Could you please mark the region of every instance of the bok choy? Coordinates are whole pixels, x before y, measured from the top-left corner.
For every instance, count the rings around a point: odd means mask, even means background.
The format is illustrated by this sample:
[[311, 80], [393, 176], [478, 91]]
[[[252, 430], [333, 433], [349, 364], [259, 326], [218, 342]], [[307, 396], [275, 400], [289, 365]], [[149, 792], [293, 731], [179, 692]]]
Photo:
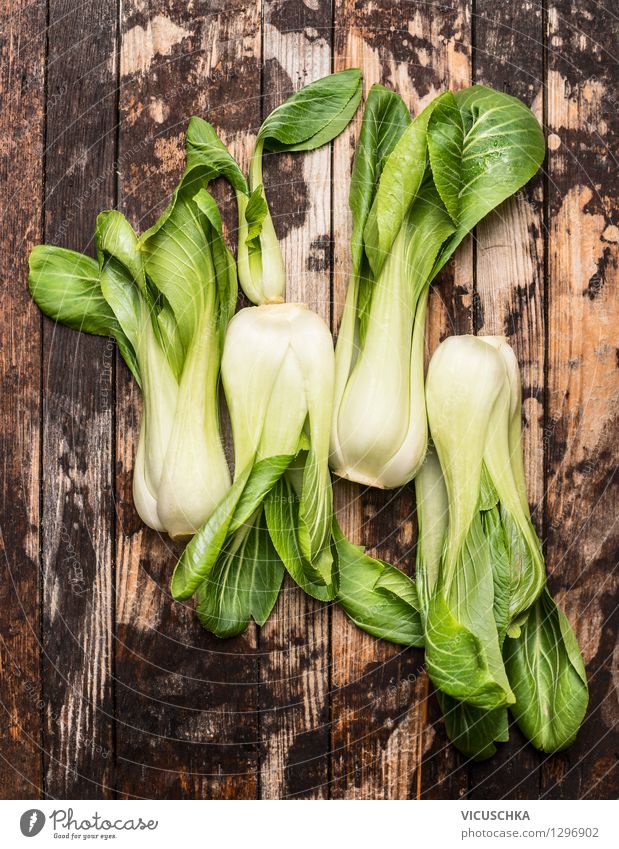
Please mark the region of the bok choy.
[[[231, 323], [224, 347], [222, 377], [233, 430], [235, 457], [234, 485], [184, 551], [170, 583], [174, 598], [185, 599], [197, 594], [197, 610], [203, 625], [221, 637], [243, 632], [251, 618], [262, 624], [275, 603], [285, 568], [304, 590], [320, 600], [332, 600], [336, 591], [332, 534], [333, 512], [329, 457], [329, 435], [333, 401], [334, 355], [331, 334], [322, 319], [302, 305], [284, 303], [285, 270], [262, 184], [262, 151], [308, 151], [330, 141], [348, 124], [361, 98], [360, 72], [353, 69], [313, 82], [291, 96], [266, 119], [257, 136], [247, 184], [237, 165], [225, 174], [236, 190], [239, 215], [238, 267], [241, 286], [248, 297], [259, 306], [241, 310]], [[201, 121], [189, 139], [190, 161], [215, 169], [221, 153], [208, 134], [213, 130]]]
[[334, 355], [331, 334], [321, 318], [301, 304], [272, 304], [242, 309], [230, 323], [222, 359], [222, 377], [231, 419], [235, 449], [235, 476], [233, 486], [210, 518], [188, 544], [174, 572], [170, 588], [175, 599], [185, 599], [197, 592], [197, 612], [206, 628], [223, 637], [243, 632], [252, 616], [260, 624], [267, 619], [280, 589], [284, 565], [304, 590], [323, 600], [334, 597], [333, 555], [331, 549], [332, 494], [328, 460], [328, 445], [334, 377]]
[[428, 287], [465, 236], [490, 211], [525, 184], [535, 174], [544, 157], [543, 133], [534, 115], [520, 100], [479, 85], [456, 93], [446, 92], [435, 99], [412, 121], [399, 96], [375, 85], [368, 96], [358, 148], [355, 157], [349, 201], [353, 217], [352, 270], [337, 344], [335, 406], [331, 442], [331, 464], [337, 475], [368, 485], [391, 489], [411, 481], [423, 462], [428, 442], [424, 394], [423, 353]]
[[112, 210], [98, 215], [96, 230], [97, 261], [71, 251], [44, 245], [35, 247], [30, 258], [29, 288], [33, 297], [44, 313], [69, 327], [115, 338], [125, 361], [141, 387], [144, 401], [133, 481], [134, 503], [144, 523], [173, 537], [186, 537], [197, 531], [231, 486], [220, 435], [217, 386], [224, 331], [236, 305], [237, 287], [235, 262], [224, 242], [219, 209], [205, 186], [234, 162], [217, 138], [211, 141], [220, 154], [216, 167], [190, 161], [169, 205], [157, 223], [139, 239], [121, 213]]
[[417, 585], [425, 636], [427, 669], [439, 693], [449, 736], [465, 754], [482, 760], [494, 752], [496, 743], [508, 739], [508, 706], [525, 735], [542, 751], [557, 751], [573, 741], [586, 711], [588, 697], [586, 677], [576, 639], [564, 615], [556, 607], [545, 586], [545, 569], [541, 547], [531, 521], [525, 490], [521, 443], [521, 388], [516, 358], [503, 337], [463, 337], [447, 338], [432, 356], [427, 379], [428, 422], [437, 454], [431, 451], [416, 480], [420, 535], [417, 558]]
[[[254, 304], [279, 303], [285, 300], [285, 268], [263, 185], [262, 168], [264, 152], [284, 152], [311, 151], [333, 140], [349, 123], [359, 105], [362, 92], [361, 76], [358, 69], [348, 69], [327, 76], [311, 83], [294, 93], [265, 119], [257, 135], [251, 161], [248, 182], [244, 186], [238, 178], [233, 183], [237, 197], [239, 221], [237, 258], [239, 279], [243, 291]], [[197, 142], [193, 147], [194, 155], [209, 158], [210, 151]]]

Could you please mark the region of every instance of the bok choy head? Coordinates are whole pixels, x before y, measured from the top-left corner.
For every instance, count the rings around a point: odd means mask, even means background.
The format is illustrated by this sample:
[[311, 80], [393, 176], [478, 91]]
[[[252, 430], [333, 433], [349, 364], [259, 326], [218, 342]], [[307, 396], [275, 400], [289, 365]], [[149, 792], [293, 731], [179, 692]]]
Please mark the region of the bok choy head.
[[220, 156], [215, 166], [207, 167], [202, 163], [189, 162], [168, 208], [155, 225], [139, 239], [126, 219], [118, 211], [101, 212], [96, 223], [97, 261], [51, 246], [39, 246], [31, 253], [29, 285], [33, 298], [47, 315], [74, 328], [114, 337], [126, 362], [142, 388], [144, 404], [134, 471], [133, 491], [136, 508], [146, 525], [175, 537], [188, 536], [200, 527], [231, 484], [219, 434], [217, 383], [225, 329], [235, 306], [237, 291], [235, 263], [224, 243], [219, 210], [206, 188], [209, 181], [235, 164], [217, 137], [209, 139]]
[[334, 378], [334, 355], [331, 334], [321, 318], [301, 304], [271, 304], [243, 309], [231, 321], [226, 338], [222, 363], [222, 378], [231, 419], [235, 449], [235, 474], [233, 486], [204, 526], [189, 543], [174, 572], [171, 586], [174, 597], [182, 600], [198, 592], [198, 612], [205, 627], [223, 637], [243, 631], [251, 617], [262, 623], [276, 600], [285, 567], [305, 591], [323, 600], [333, 598], [335, 590], [331, 534], [333, 515], [331, 480], [327, 461]]
[[331, 442], [331, 464], [336, 474], [364, 484], [390, 489], [411, 481], [423, 461], [428, 441], [423, 382], [423, 352], [428, 285], [464, 238], [481, 218], [531, 179], [544, 158], [542, 129], [528, 108], [517, 99], [481, 86], [438, 96], [412, 122], [399, 96], [375, 85], [368, 96], [351, 182], [350, 205], [353, 214], [352, 269], [336, 350], [336, 390]]
[[424, 624], [428, 672], [438, 689], [450, 739], [467, 755], [480, 759], [491, 756], [497, 742], [507, 739], [508, 722], [505, 707], [509, 707], [526, 736], [539, 748], [551, 752], [568, 745], [575, 736], [587, 706], [587, 682], [574, 633], [545, 588], [545, 568], [539, 541], [531, 522], [525, 488], [521, 442], [521, 392], [517, 361], [504, 337], [452, 337], [440, 345], [431, 360], [426, 386], [429, 423], [436, 454], [431, 453], [416, 479], [420, 535], [417, 558], [417, 585]]

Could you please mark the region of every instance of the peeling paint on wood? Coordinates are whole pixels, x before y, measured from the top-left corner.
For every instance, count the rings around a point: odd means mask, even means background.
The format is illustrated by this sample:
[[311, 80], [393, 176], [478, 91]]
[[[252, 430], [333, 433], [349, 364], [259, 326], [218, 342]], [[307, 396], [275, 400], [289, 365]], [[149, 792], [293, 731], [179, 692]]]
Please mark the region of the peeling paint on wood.
[[616, 634], [613, 624], [617, 586], [617, 516], [619, 512], [617, 481], [617, 403], [619, 399], [615, 349], [619, 319], [617, 294], [619, 255], [617, 245], [602, 235], [617, 224], [617, 171], [611, 144], [619, 129], [615, 79], [605, 51], [617, 35], [617, 21], [603, 14], [591, 0], [580, 5], [589, 16], [585, 35], [572, 24], [568, 4], [559, 0], [548, 5], [548, 39], [561, 41], [561, 48], [549, 53], [547, 108], [549, 131], [562, 140], [548, 153], [549, 192], [547, 456], [547, 562], [553, 589], [563, 601], [567, 615], [575, 629], [588, 664], [591, 697], [589, 711], [576, 743], [566, 752], [549, 759], [542, 768], [540, 792], [549, 798], [614, 798], [617, 794], [617, 772], [612, 770], [608, 754], [617, 741], [616, 718], [609, 723], [607, 707], [617, 698], [612, 666]]

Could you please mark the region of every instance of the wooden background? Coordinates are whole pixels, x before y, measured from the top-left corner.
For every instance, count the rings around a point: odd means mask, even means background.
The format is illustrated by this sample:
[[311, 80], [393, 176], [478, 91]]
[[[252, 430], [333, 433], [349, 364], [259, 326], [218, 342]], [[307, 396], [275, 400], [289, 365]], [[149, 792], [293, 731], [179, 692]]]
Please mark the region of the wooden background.
[[[618, 263], [617, 176], [617, 8], [611, 0], [591, 0], [414, 2], [379, 0], [171, 0], [48, 0], [2, 0], [0, 119], [1, 298], [0, 309], [2, 556], [0, 566], [0, 793], [5, 797], [450, 798], [617, 797], [615, 617], [617, 518]], [[261, 116], [301, 84], [350, 65], [363, 68], [365, 87], [378, 80], [397, 89], [415, 112], [443, 89], [481, 81], [524, 98], [548, 130], [548, 155], [544, 173], [482, 225], [452, 261], [431, 298], [429, 348], [452, 332], [506, 333], [517, 352], [523, 374], [526, 464], [534, 519], [543, 539], [553, 588], [578, 633], [590, 676], [591, 708], [577, 741], [569, 751], [549, 758], [528, 747], [516, 727], [498, 755], [485, 765], [470, 764], [448, 745], [419, 651], [400, 649], [364, 636], [335, 607], [321, 606], [287, 584], [270, 622], [224, 643], [202, 632], [191, 610], [170, 600], [167, 586], [175, 555], [167, 543], [142, 527], [132, 507], [131, 484], [139, 395], [111, 342], [75, 333], [43, 319], [26, 294], [27, 252], [41, 240], [91, 252], [95, 215], [102, 208], [118, 207], [141, 229], [151, 224], [182, 171], [184, 130], [192, 113], [208, 117], [244, 163]], [[348, 179], [360, 115], [332, 148], [301, 156], [278, 156], [265, 173], [289, 272], [288, 299], [304, 299], [337, 328], [347, 279], [349, 226], [347, 207]], [[347, 533], [406, 570], [413, 568], [415, 533], [413, 488], [385, 493], [339, 484], [336, 496]], [[228, 221], [234, 220], [231, 198], [220, 194]]]

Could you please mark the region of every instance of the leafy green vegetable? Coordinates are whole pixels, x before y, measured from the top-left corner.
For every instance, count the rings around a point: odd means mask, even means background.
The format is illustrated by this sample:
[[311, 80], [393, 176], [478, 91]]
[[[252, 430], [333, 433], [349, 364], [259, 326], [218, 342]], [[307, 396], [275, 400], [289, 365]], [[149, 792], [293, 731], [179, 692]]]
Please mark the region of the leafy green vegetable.
[[[585, 671], [573, 632], [545, 588], [545, 572], [541, 547], [531, 523], [524, 484], [521, 442], [521, 388], [516, 358], [503, 337], [465, 337], [448, 338], [432, 356], [427, 381], [427, 399], [430, 428], [438, 456], [431, 451], [416, 480], [420, 536], [417, 557], [417, 584], [425, 630], [427, 667], [438, 690], [448, 735], [467, 756], [482, 759], [493, 755], [496, 743], [507, 739], [507, 704], [532, 744], [548, 752], [567, 746], [575, 737], [586, 710], [588, 696]], [[499, 645], [512, 698], [501, 699], [497, 684], [508, 694], [493, 648]], [[493, 654], [489, 659], [488, 640], [492, 635]]]
[[[269, 549], [305, 589], [316, 597], [327, 599], [335, 595], [334, 559], [331, 548], [332, 495], [328, 461], [328, 445], [334, 365], [333, 344], [327, 327], [317, 315], [300, 304], [273, 304], [243, 309], [230, 323], [223, 352], [222, 377], [231, 419], [235, 450], [236, 477], [232, 488], [187, 547], [173, 574], [171, 589], [175, 599], [188, 598], [199, 588], [201, 610], [209, 610], [208, 627], [219, 635], [243, 627], [243, 617], [232, 623], [231, 610], [241, 610], [236, 589], [239, 571], [247, 567], [258, 581], [265, 573], [256, 570], [256, 551], [266, 549], [247, 525], [266, 530], [271, 540]], [[220, 609], [225, 621], [218, 623], [213, 616]], [[232, 595], [236, 606], [222, 603]], [[252, 566], [243, 567], [244, 558], [249, 558]]]
[[[454, 96], [462, 121], [464, 131], [460, 159], [460, 172], [455, 181], [460, 203], [456, 231], [444, 245], [433, 272], [433, 278], [448, 260], [462, 240], [480, 220], [529, 181], [536, 173], [544, 159], [545, 145], [542, 128], [527, 106], [517, 98], [481, 85], [476, 85], [456, 92]], [[457, 172], [450, 168], [448, 176]]]
[[285, 293], [285, 270], [282, 256], [265, 195], [262, 176], [263, 150], [275, 152], [310, 151], [330, 142], [348, 125], [360, 102], [362, 90], [360, 72], [356, 69], [349, 69], [328, 76], [309, 84], [292, 95], [266, 118], [258, 133], [250, 167], [248, 193], [236, 186], [239, 212], [239, 237], [238, 260], [239, 279], [243, 290], [253, 303], [258, 304], [283, 302]]
[[485, 761], [496, 753], [496, 743], [503, 743], [509, 741], [509, 718], [507, 709], [499, 708], [492, 710], [484, 710], [461, 701], [457, 701], [438, 689], [436, 695], [444, 717], [446, 731], [449, 738], [464, 755], [476, 761]]
[[190, 598], [198, 588], [209, 576], [224, 548], [229, 537], [242, 530], [241, 540], [247, 531], [246, 526], [259, 511], [266, 496], [292, 462], [293, 455], [281, 455], [263, 459], [254, 465], [248, 464], [235, 478], [234, 483], [205, 523], [189, 542], [175, 568], [171, 581], [171, 592], [175, 598], [181, 600]]
[[[426, 657], [429, 673], [436, 686], [454, 698], [485, 709], [498, 708], [512, 703], [514, 699], [505, 674], [501, 657], [501, 636], [494, 618], [486, 614], [494, 608], [495, 588], [494, 564], [503, 552], [496, 547], [503, 541], [485, 533], [480, 508], [488, 493], [482, 491], [482, 476], [489, 445], [507, 435], [504, 401], [509, 392], [503, 360], [491, 346], [474, 337], [451, 337], [439, 346], [430, 363], [426, 388], [429, 423], [446, 485], [449, 507], [449, 525], [441, 563], [439, 581], [429, 605], [426, 626]], [[509, 470], [503, 470], [506, 491], [511, 478]], [[532, 593], [529, 604], [536, 598]]]
[[517, 700], [511, 709], [522, 731], [539, 750], [553, 752], [566, 748], [573, 742], [586, 713], [588, 702], [588, 689], [585, 669], [576, 638], [565, 616], [545, 589], [529, 611], [526, 620], [521, 624], [519, 637], [506, 639], [504, 650], [506, 671]]
[[113, 336], [143, 392], [144, 404], [134, 471], [133, 490], [136, 509], [146, 524], [175, 538], [190, 535], [200, 527], [231, 485], [220, 436], [217, 387], [224, 332], [235, 306], [237, 293], [236, 266], [224, 242], [218, 207], [205, 188], [210, 180], [222, 174], [240, 185], [238, 168], [210, 126], [193, 118], [189, 130], [195, 144], [209, 145], [209, 162], [191, 157], [168, 207], [156, 224], [139, 239], [130, 225], [118, 211], [101, 212], [96, 225], [97, 262], [61, 248], [40, 245], [31, 252], [30, 293], [47, 315], [76, 329]]
[[[423, 384], [423, 348], [428, 285], [464, 237], [484, 215], [530, 180], [544, 158], [542, 129], [528, 108], [516, 99], [478, 85], [457, 94], [447, 92], [436, 98], [410, 123], [403, 119], [399, 99], [377, 86], [370, 91], [366, 105], [360, 143], [356, 153], [350, 199], [353, 216], [352, 272], [336, 349], [336, 394], [331, 440], [331, 466], [337, 474], [363, 484], [392, 489], [411, 480], [422, 464], [428, 442]], [[383, 109], [396, 115], [392, 126], [375, 118]]]
[[[299, 497], [290, 476], [283, 476], [276, 484], [270, 492], [265, 502], [265, 513], [267, 525], [273, 544], [286, 569], [292, 578], [307, 594], [321, 601], [330, 601], [335, 595], [334, 581], [337, 575], [331, 575], [327, 584], [320, 574], [305, 557], [301, 548], [297, 530], [299, 526]], [[298, 479], [298, 474], [293, 476]]]

